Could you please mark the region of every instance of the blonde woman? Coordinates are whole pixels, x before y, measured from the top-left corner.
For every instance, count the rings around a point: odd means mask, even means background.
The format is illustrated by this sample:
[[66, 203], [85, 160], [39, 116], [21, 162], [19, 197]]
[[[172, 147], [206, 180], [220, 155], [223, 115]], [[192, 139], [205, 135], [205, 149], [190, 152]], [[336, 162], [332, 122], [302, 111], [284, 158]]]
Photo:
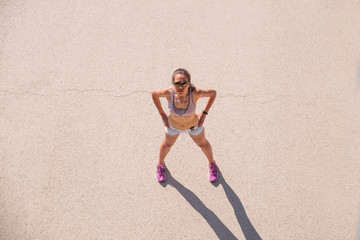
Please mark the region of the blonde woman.
[[[154, 102], [162, 119], [165, 129], [165, 137], [160, 146], [159, 161], [157, 165], [157, 178], [160, 183], [166, 180], [165, 169], [165, 158], [178, 137], [180, 133], [188, 133], [194, 141], [201, 149], [207, 157], [209, 164], [209, 180], [214, 183], [218, 178], [217, 165], [213, 158], [212, 148], [205, 136], [203, 124], [206, 117], [216, 97], [216, 91], [212, 89], [207, 89], [205, 90], [197, 88], [191, 83], [191, 77], [189, 72], [185, 69], [180, 68], [174, 71], [172, 75], [172, 86], [164, 89], [152, 91], [152, 97]], [[203, 97], [209, 97], [205, 108], [198, 116], [195, 112], [197, 100]], [[168, 107], [170, 114], [168, 115], [164, 112], [159, 97], [165, 97], [168, 101]]]

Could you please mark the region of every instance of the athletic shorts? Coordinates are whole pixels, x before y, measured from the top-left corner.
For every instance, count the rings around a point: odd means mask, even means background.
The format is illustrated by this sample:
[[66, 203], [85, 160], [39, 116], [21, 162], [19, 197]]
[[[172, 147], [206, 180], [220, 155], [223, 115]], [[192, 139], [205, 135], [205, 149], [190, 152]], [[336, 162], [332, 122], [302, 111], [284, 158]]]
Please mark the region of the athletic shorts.
[[193, 127], [192, 127], [189, 129], [184, 130], [180, 130], [175, 128], [171, 125], [169, 123], [170, 127], [171, 128], [169, 128], [165, 126], [165, 130], [168, 135], [172, 136], [176, 136], [180, 134], [181, 133], [188, 133], [193, 136], [197, 136], [201, 134], [203, 132], [204, 128], [203, 126], [199, 127], [198, 128], [198, 124]]

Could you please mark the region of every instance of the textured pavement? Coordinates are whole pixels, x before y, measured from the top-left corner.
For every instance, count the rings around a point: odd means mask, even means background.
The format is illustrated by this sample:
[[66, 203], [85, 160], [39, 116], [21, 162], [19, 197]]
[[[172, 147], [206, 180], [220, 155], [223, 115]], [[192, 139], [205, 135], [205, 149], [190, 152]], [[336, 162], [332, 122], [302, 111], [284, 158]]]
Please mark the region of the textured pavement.
[[[0, 0], [0, 239], [275, 239], [343, 239], [360, 239], [360, 4], [356, 1], [152, 1], [98, 1], [92, 0], [60, 1], [20, 1]], [[188, 135], [181, 135], [166, 158], [168, 180], [160, 185], [155, 178], [160, 144], [164, 137], [164, 126], [151, 97], [151, 91], [169, 86], [172, 72], [179, 67], [189, 69], [196, 87], [217, 90], [217, 97], [204, 123], [205, 133], [211, 145], [222, 176], [216, 184], [209, 183], [206, 157]], [[206, 98], [198, 101], [197, 113], [206, 105]], [[167, 111], [166, 99], [162, 99], [163, 107]]]

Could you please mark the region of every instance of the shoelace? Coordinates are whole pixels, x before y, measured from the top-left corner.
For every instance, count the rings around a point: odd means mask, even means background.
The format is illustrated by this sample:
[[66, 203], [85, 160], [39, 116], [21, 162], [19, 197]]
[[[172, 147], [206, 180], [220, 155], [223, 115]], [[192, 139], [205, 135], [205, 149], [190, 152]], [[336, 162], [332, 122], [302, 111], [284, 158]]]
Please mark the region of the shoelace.
[[164, 168], [160, 166], [157, 167], [157, 172], [164, 172]]
[[212, 173], [216, 173], [217, 169], [216, 171], [216, 166], [212, 165], [211, 164], [210, 169]]

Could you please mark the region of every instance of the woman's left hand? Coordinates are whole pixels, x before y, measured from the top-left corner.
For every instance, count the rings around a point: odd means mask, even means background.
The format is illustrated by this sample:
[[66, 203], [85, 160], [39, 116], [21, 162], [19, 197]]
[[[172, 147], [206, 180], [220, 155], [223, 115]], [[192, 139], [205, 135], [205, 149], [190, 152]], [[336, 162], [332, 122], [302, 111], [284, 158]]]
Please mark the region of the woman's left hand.
[[202, 113], [201, 113], [199, 114], [198, 115], [198, 119], [199, 119], [198, 123], [198, 127], [201, 127], [203, 124], [205, 120], [206, 115]]

